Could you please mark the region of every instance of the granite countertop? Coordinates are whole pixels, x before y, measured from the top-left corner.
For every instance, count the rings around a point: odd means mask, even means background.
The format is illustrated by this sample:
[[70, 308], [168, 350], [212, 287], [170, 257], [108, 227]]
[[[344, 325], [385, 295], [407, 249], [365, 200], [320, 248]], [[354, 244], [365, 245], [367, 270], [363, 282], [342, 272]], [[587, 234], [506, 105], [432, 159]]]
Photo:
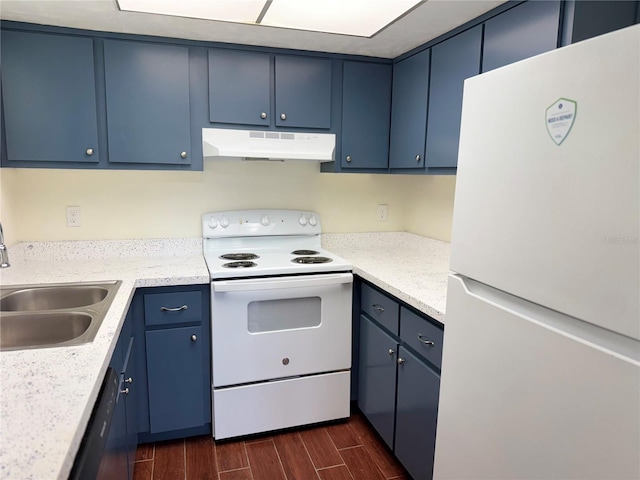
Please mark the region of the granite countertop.
[[181, 240], [135, 240], [129, 241], [20, 243], [9, 248], [11, 267], [0, 270], [0, 284], [7, 285], [123, 280], [93, 342], [73, 347], [4, 351], [0, 353], [0, 479], [67, 479], [112, 354], [135, 289], [141, 287], [199, 284], [209, 284], [209, 275], [202, 254], [201, 239]]
[[[4, 351], [0, 355], [0, 479], [66, 479], [72, 466], [110, 359], [135, 290], [140, 287], [201, 284], [209, 284], [209, 275], [202, 254], [202, 239], [190, 239], [47, 242], [22, 243], [10, 247], [11, 267], [0, 270], [0, 285], [13, 285], [47, 283], [123, 281], [93, 342], [73, 347]], [[407, 233], [387, 233], [323, 234], [322, 240], [324, 248], [350, 261], [353, 265], [353, 272], [444, 324], [447, 279], [450, 247], [447, 243]]]
[[447, 281], [449, 270], [450, 243], [445, 242], [409, 233], [399, 232], [383, 232], [379, 233], [324, 234], [322, 240], [324, 248], [350, 261], [353, 265], [353, 273], [358, 275], [443, 324], [445, 320]]

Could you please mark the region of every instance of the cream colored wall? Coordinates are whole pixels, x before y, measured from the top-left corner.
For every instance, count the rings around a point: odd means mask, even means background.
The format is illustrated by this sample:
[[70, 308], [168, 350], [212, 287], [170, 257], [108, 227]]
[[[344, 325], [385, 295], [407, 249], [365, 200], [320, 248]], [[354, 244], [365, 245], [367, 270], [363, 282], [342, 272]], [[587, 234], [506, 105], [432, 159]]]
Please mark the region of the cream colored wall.
[[[318, 211], [323, 221], [323, 230], [327, 232], [398, 230], [403, 228], [402, 210], [399, 206], [399, 183], [393, 176], [320, 174], [318, 164], [295, 162], [248, 162], [219, 160], [207, 161], [204, 172], [124, 171], [99, 171], [44, 169], [3, 169], [1, 178], [2, 204], [1, 214], [8, 241], [99, 239], [175, 237], [197, 237], [201, 235], [200, 214], [210, 211], [259, 207], [308, 209]], [[81, 227], [66, 227], [66, 207], [77, 204], [81, 209]], [[389, 204], [389, 221], [380, 223], [375, 219], [378, 203]]]
[[[203, 172], [133, 171], [114, 170], [4, 169], [0, 171], [0, 218], [5, 229], [7, 244], [24, 241], [189, 237], [201, 236], [200, 214], [210, 211], [259, 207], [305, 209], [320, 212], [324, 232], [407, 231], [445, 240], [449, 240], [453, 197], [454, 177], [319, 173], [319, 164], [295, 162], [245, 162], [230, 160], [208, 160]], [[66, 208], [69, 204], [81, 207], [81, 227], [66, 227]], [[388, 204], [388, 221], [380, 222], [376, 220], [377, 204]]]
[[403, 197], [402, 202], [404, 206], [404, 230], [410, 232], [433, 238], [451, 242], [451, 233], [456, 177], [449, 175], [430, 176], [415, 175], [403, 177], [402, 186]]

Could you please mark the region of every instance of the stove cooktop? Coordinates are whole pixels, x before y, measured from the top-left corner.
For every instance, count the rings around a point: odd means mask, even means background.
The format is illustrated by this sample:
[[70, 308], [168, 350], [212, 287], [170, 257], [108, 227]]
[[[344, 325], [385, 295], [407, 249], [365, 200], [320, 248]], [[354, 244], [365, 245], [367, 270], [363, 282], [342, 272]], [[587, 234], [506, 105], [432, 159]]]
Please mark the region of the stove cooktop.
[[352, 265], [345, 260], [323, 249], [321, 245], [319, 216], [316, 212], [288, 210], [241, 210], [208, 213], [203, 215], [203, 253], [212, 279], [223, 279], [245, 277], [305, 274], [351, 271]]

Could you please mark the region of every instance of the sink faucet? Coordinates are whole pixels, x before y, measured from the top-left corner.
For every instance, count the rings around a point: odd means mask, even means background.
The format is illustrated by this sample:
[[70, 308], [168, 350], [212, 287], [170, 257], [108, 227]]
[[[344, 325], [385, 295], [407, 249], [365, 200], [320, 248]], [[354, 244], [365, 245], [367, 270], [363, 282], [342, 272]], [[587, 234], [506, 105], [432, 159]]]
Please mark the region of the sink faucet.
[[2, 226], [0, 222], [0, 268], [6, 268], [10, 266], [8, 255], [7, 247], [5, 245], [4, 236]]

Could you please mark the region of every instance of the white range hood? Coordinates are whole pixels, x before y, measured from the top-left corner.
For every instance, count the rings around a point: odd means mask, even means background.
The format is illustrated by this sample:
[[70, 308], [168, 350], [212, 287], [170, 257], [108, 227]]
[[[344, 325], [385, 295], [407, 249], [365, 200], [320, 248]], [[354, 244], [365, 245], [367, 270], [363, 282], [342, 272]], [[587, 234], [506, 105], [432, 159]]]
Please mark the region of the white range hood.
[[211, 128], [202, 128], [203, 158], [238, 158], [250, 160], [295, 160], [325, 162], [334, 160], [335, 140], [335, 134], [298, 132], [263, 131]]

